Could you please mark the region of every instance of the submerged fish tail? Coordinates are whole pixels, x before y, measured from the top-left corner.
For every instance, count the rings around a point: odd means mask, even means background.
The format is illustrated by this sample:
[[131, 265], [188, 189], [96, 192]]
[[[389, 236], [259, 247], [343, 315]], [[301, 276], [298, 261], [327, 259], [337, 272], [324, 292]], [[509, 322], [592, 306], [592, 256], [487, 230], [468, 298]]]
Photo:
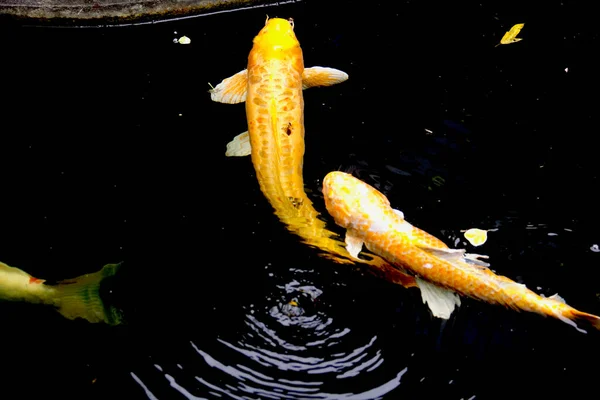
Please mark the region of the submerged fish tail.
[[586, 325], [591, 326], [596, 329], [600, 331], [600, 317], [595, 315], [583, 312], [573, 309], [571, 312], [571, 319], [577, 322], [581, 322]]
[[557, 294], [549, 297], [542, 297], [535, 294], [538, 298], [537, 300], [531, 301], [531, 296], [529, 296], [529, 304], [521, 307], [523, 309], [530, 311], [536, 312], [542, 315], [553, 317], [567, 324], [572, 326], [577, 330], [583, 333], [587, 333], [587, 331], [579, 327], [580, 323], [583, 327], [592, 327], [600, 331], [600, 317], [592, 314], [580, 311], [567, 304], [564, 299]]
[[563, 306], [558, 309], [555, 308], [551, 314], [558, 319], [572, 326], [579, 331], [586, 334], [588, 332], [580, 327], [592, 327], [597, 330], [600, 330], [600, 317], [589, 313], [583, 312], [564, 304]]
[[57, 291], [54, 303], [60, 314], [69, 319], [83, 318], [92, 323], [103, 322], [113, 326], [122, 323], [122, 316], [120, 311], [113, 307], [105, 305], [100, 295], [100, 287], [103, 280], [108, 277], [115, 275], [122, 263], [118, 264], [107, 264], [99, 271], [59, 282], [55, 287]]

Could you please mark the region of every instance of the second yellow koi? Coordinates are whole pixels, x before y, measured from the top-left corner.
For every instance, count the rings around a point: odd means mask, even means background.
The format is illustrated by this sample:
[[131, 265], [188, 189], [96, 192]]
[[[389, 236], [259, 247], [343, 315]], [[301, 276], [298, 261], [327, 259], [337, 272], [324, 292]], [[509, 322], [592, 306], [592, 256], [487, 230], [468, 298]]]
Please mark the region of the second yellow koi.
[[502, 305], [512, 309], [532, 312], [553, 317], [573, 326], [580, 331], [586, 332], [577, 326], [576, 322], [584, 322], [600, 330], [600, 317], [580, 311], [566, 304], [560, 296], [543, 297], [530, 290], [524, 285], [503, 276], [497, 275], [486, 267], [490, 265], [480, 260], [483, 256], [465, 253], [465, 249], [451, 249], [439, 239], [413, 226], [405, 220], [402, 212], [392, 208], [388, 199], [380, 192], [371, 186], [347, 173], [335, 171], [327, 174], [323, 182], [323, 192], [327, 209], [338, 225], [346, 229], [346, 242], [348, 251], [356, 258], [364, 245], [368, 249], [394, 265], [415, 276], [424, 302], [428, 304], [434, 316], [447, 319], [460, 303], [459, 294], [492, 304]]

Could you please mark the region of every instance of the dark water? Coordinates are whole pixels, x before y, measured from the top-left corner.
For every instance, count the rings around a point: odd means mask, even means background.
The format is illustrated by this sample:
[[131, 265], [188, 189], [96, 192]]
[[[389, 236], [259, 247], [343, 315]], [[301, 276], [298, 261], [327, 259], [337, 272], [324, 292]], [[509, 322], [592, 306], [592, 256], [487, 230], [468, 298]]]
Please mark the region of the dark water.
[[[493, 269], [545, 295], [559, 294], [578, 309], [600, 315], [598, 206], [598, 50], [600, 35], [591, 4], [552, 1], [524, 7], [522, 2], [467, 2], [460, 6], [414, 1], [364, 4], [350, 1], [307, 1], [275, 7], [139, 26], [97, 29], [56, 29], [2, 25], [3, 78], [0, 260], [47, 279], [60, 279], [94, 271], [107, 263], [126, 261], [120, 275], [104, 286], [106, 300], [124, 309], [129, 324], [113, 327], [66, 320], [51, 310], [28, 304], [0, 304], [2, 335], [1, 399], [37, 398], [42, 395], [65, 398], [192, 399], [350, 399], [401, 398], [487, 399], [501, 396], [547, 398], [593, 394], [600, 336], [596, 331], [583, 335], [564, 323], [467, 300], [446, 323], [431, 317], [418, 292], [390, 284], [357, 267], [342, 266], [323, 259], [285, 230], [260, 192], [249, 160], [224, 157], [225, 143], [246, 129], [244, 106], [212, 103], [206, 89], [244, 68], [251, 41], [268, 16], [293, 17], [307, 64], [344, 69], [351, 78], [341, 85], [305, 91], [306, 133], [305, 184], [319, 211], [325, 212], [319, 188], [323, 177], [331, 170], [344, 169], [381, 189], [410, 222], [453, 245], [466, 246], [459, 231], [473, 227], [498, 228], [477, 252], [489, 255]], [[495, 47], [505, 30], [524, 21], [520, 43]], [[296, 297], [307, 313], [293, 319], [282, 313], [281, 305]], [[172, 43], [182, 34], [192, 38], [189, 46]]]

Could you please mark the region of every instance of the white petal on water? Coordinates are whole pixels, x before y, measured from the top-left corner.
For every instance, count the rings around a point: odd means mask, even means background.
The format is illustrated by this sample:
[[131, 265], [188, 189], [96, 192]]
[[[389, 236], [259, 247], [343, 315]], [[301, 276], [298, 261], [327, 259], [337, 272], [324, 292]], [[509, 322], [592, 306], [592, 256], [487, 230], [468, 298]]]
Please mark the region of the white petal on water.
[[179, 38], [178, 41], [179, 44], [187, 44], [191, 43], [191, 39], [190, 38], [186, 36], [183, 36]]

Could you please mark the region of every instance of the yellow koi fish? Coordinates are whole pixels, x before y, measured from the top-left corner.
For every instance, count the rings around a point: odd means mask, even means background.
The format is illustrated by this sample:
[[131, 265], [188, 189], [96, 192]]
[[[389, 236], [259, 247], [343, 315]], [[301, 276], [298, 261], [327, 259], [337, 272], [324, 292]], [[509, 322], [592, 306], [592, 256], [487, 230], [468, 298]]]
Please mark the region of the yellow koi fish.
[[424, 302], [428, 304], [434, 316], [448, 319], [454, 308], [460, 304], [459, 294], [492, 304], [502, 305], [511, 309], [527, 311], [557, 318], [583, 332], [574, 321], [582, 321], [600, 330], [600, 317], [579, 311], [569, 306], [557, 295], [542, 297], [520, 284], [506, 277], [497, 275], [486, 267], [490, 265], [480, 260], [483, 256], [465, 253], [465, 249], [450, 249], [439, 239], [413, 226], [405, 220], [402, 212], [392, 208], [388, 199], [378, 190], [349, 174], [339, 171], [328, 173], [323, 182], [323, 191], [326, 207], [337, 224], [346, 229], [346, 246], [351, 255], [356, 258], [364, 245], [372, 252], [415, 276]]
[[[321, 67], [304, 68], [303, 53], [293, 29], [293, 21], [279, 18], [267, 19], [265, 25], [254, 39], [246, 69], [224, 80], [210, 91], [212, 101], [233, 104], [245, 101], [248, 130], [234, 138], [227, 146], [226, 156], [251, 156], [261, 191], [273, 207], [276, 214], [289, 230], [301, 237], [304, 243], [325, 251], [322, 255], [342, 263], [353, 262], [335, 233], [327, 229], [304, 190], [303, 175], [303, 157], [305, 149], [304, 109], [303, 90], [315, 86], [329, 86], [347, 80], [348, 74], [336, 69]], [[374, 266], [390, 280], [410, 286], [414, 284], [414, 279], [404, 275], [376, 256], [369, 260], [356, 260]]]
[[55, 285], [44, 284], [45, 280], [36, 278], [22, 270], [0, 262], [0, 300], [9, 301], [19, 301], [52, 306], [67, 319], [83, 318], [92, 323], [103, 322], [113, 326], [122, 322], [121, 315], [119, 311], [111, 307], [105, 307], [99, 293], [101, 280], [109, 276], [113, 276], [121, 264], [107, 264], [98, 272], [83, 275], [76, 278], [59, 282]]

